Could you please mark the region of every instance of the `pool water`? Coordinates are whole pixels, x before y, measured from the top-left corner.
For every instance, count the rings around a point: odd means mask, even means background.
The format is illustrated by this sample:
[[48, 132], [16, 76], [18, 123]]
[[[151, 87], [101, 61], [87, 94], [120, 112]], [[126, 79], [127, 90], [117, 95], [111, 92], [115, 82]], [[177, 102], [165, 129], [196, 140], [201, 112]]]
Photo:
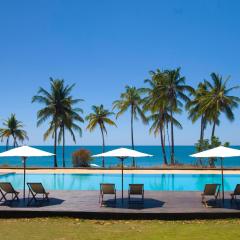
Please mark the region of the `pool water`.
[[[128, 188], [128, 184], [135, 183], [143, 183], [145, 190], [158, 191], [202, 191], [206, 183], [221, 183], [221, 175], [211, 174], [124, 174], [124, 189], [127, 190]], [[117, 190], [121, 189], [121, 174], [26, 174], [26, 182], [41, 182], [46, 189], [53, 190], [99, 190], [99, 183], [115, 183]], [[6, 181], [11, 182], [16, 189], [23, 189], [23, 174], [7, 174], [0, 176], [0, 181]], [[237, 183], [240, 183], [240, 175], [225, 175], [224, 178], [225, 190], [229, 191], [234, 189]]]

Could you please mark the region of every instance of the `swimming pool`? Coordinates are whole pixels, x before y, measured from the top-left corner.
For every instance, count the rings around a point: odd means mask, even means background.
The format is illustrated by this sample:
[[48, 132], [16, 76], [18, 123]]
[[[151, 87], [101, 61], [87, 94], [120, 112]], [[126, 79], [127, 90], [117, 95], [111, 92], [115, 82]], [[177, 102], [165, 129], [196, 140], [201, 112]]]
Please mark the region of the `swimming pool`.
[[[124, 174], [124, 189], [127, 190], [128, 188], [128, 184], [135, 183], [144, 183], [145, 190], [158, 191], [202, 191], [206, 183], [221, 183], [221, 175], [211, 174]], [[99, 190], [99, 183], [115, 183], [117, 190], [121, 189], [121, 174], [26, 174], [26, 182], [42, 182], [46, 189], [53, 190]], [[23, 189], [23, 174], [13, 174], [0, 175], [0, 181], [7, 181], [11, 182], [16, 189]], [[225, 191], [233, 190], [236, 184], [240, 182], [240, 175], [225, 175], [224, 179], [225, 187]]]

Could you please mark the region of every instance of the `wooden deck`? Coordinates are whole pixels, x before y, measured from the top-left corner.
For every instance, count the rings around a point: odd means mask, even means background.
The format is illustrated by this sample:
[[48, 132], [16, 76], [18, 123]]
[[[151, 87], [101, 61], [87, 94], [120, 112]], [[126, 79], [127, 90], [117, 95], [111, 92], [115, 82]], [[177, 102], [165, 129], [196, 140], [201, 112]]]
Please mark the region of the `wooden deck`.
[[[229, 197], [229, 193], [226, 193], [226, 198], [224, 206], [221, 205], [221, 201], [218, 202], [218, 206], [209, 208], [204, 207], [201, 202], [200, 192], [171, 192], [149, 191], [145, 191], [145, 199], [143, 204], [135, 202], [129, 204], [126, 197], [122, 203], [120, 196], [120, 192], [117, 193], [117, 201], [116, 205], [111, 199], [106, 199], [105, 206], [100, 206], [98, 201], [99, 191], [51, 191], [49, 203], [35, 204], [30, 207], [26, 207], [27, 199], [25, 203], [22, 199], [18, 202], [14, 202], [8, 205], [4, 203], [0, 203], [0, 217], [30, 217], [53, 216], [70, 216], [83, 218], [114, 219], [128, 218], [133, 219], [183, 219], [206, 218], [217, 218], [240, 217], [240, 202], [231, 205]], [[125, 196], [128, 196], [125, 191]]]

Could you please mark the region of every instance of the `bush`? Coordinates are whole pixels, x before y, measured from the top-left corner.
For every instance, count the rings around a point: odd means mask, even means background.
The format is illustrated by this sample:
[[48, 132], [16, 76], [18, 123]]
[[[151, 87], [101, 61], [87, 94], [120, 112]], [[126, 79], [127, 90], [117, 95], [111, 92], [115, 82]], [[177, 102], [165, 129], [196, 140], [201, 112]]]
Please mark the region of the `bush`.
[[[226, 147], [229, 147], [230, 143], [228, 142], [222, 143], [217, 136], [213, 136], [210, 141], [207, 139], [200, 140], [195, 144], [195, 148], [197, 152], [199, 152], [210, 149], [217, 147], [222, 145]], [[213, 168], [214, 168], [216, 167], [215, 163], [216, 165], [217, 158], [208, 158], [208, 165]], [[198, 161], [197, 165], [199, 164], [203, 166], [204, 164], [203, 160], [202, 158], [198, 158], [199, 163]]]
[[92, 159], [91, 156], [91, 152], [85, 149], [81, 149], [79, 150], [78, 150], [74, 152], [73, 151], [72, 157], [72, 161], [73, 167], [90, 167], [90, 163]]

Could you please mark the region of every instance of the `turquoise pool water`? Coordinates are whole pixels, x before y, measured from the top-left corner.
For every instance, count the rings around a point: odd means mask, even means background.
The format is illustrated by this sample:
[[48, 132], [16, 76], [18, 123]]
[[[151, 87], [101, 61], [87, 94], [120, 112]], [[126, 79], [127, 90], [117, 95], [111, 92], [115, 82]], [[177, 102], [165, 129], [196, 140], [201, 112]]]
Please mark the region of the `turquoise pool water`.
[[[124, 174], [124, 189], [127, 190], [130, 183], [144, 183], [145, 190], [160, 191], [202, 191], [206, 183], [221, 183], [221, 175], [201, 174], [130, 174]], [[26, 174], [26, 181], [33, 182], [42, 182], [46, 189], [53, 190], [99, 190], [99, 183], [115, 183], [117, 190], [121, 189], [121, 174]], [[16, 189], [23, 189], [23, 174], [8, 174], [0, 176], [0, 181], [7, 181], [11, 182]], [[224, 179], [225, 181], [225, 191], [233, 190], [236, 184], [240, 182], [240, 175], [225, 175]]]

